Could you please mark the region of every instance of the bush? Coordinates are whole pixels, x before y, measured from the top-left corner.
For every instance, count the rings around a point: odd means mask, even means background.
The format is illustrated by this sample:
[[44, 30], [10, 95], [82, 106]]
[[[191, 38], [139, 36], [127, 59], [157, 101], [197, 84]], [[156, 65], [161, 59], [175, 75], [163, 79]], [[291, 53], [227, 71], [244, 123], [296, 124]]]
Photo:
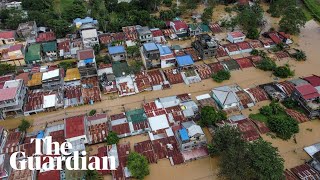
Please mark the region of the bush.
[[285, 140], [287, 140], [291, 138], [293, 134], [298, 133], [299, 131], [299, 129], [298, 122], [292, 118], [287, 116], [272, 116], [272, 117], [268, 119], [268, 126], [271, 131], [276, 133], [277, 136]]
[[0, 64], [0, 74], [1, 76], [4, 75], [11, 73], [14, 73], [16, 69], [16, 66], [13, 66], [9, 64]]
[[296, 53], [293, 54], [293, 58], [294, 58], [298, 61], [305, 61], [307, 58], [305, 52], [301, 50], [296, 49]]
[[119, 137], [118, 139], [117, 133], [116, 133], [112, 131], [111, 130], [108, 134], [108, 135], [106, 140], [108, 145], [117, 144], [119, 141]]
[[202, 108], [200, 113], [201, 117], [199, 124], [203, 127], [205, 126], [209, 126], [214, 125], [214, 124], [223, 120], [226, 120], [227, 118], [226, 113], [222, 111], [218, 111], [213, 108], [214, 107], [208, 106], [206, 106]]
[[94, 116], [95, 115], [97, 111], [94, 109], [89, 112], [89, 116]]
[[271, 59], [267, 57], [264, 58], [258, 63], [257, 68], [258, 68], [265, 71], [274, 71], [272, 70], [276, 69], [276, 63]]
[[257, 28], [250, 28], [247, 33], [247, 38], [252, 39], [258, 39], [260, 35], [259, 32]]
[[215, 74], [212, 75], [213, 80], [219, 83], [223, 82], [225, 80], [229, 80], [231, 76], [230, 72], [225, 70], [221, 70], [219, 71]]
[[294, 75], [294, 71], [292, 71], [288, 65], [284, 65], [286, 66], [280, 66], [276, 68], [275, 69], [273, 73], [276, 76], [282, 78], [286, 78], [290, 77]]

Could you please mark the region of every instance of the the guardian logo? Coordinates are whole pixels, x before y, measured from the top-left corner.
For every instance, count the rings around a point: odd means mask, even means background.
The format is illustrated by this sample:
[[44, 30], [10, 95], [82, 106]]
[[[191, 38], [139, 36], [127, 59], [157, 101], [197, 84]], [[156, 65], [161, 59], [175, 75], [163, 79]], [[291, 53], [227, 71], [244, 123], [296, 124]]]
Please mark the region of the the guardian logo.
[[[61, 144], [57, 142], [52, 142], [52, 138], [53, 137], [49, 136], [43, 139], [31, 139], [31, 143], [35, 142], [35, 154], [30, 157], [26, 157], [25, 152], [16, 152], [11, 155], [10, 160], [10, 164], [13, 169], [18, 170], [23, 170], [27, 169], [34, 170], [42, 170], [46, 171], [51, 170], [63, 170], [62, 164], [65, 164], [65, 168], [69, 170], [116, 170], [116, 166], [115, 157], [111, 156], [105, 156], [101, 158], [94, 156], [86, 157], [86, 151], [81, 152], [77, 151], [72, 152], [72, 144], [69, 142], [65, 142]], [[41, 145], [45, 145], [46, 150], [45, 154], [42, 152]], [[81, 159], [81, 164], [79, 163], [79, 159]], [[52, 148], [52, 147], [54, 147], [54, 152]]]

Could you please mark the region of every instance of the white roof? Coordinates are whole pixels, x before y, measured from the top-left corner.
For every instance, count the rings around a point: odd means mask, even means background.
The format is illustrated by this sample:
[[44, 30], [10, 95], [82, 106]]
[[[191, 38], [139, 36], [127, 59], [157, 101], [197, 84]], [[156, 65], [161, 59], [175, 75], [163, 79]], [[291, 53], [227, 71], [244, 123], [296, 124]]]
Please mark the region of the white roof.
[[47, 108], [54, 107], [56, 104], [56, 94], [51, 94], [53, 95], [48, 95], [43, 97], [43, 108]]
[[235, 94], [229, 86], [221, 86], [223, 87], [218, 87], [213, 89], [212, 91], [213, 93], [220, 102], [223, 105], [227, 105], [235, 103], [237, 103], [239, 102], [236, 95]]
[[304, 148], [304, 149], [307, 153], [308, 155], [312, 157], [314, 154], [320, 151], [320, 143], [319, 143], [312, 145]]
[[174, 136], [173, 130], [172, 130], [170, 126], [169, 128], [165, 130], [168, 137]]
[[113, 74], [113, 70], [112, 67], [110, 67], [108, 68], [98, 69], [98, 76], [100, 76], [104, 73], [109, 74]]
[[205, 94], [197, 96], [196, 97], [197, 100], [201, 100], [210, 98], [212, 97], [208, 94]]
[[58, 69], [56, 69], [51, 71], [45, 72], [43, 73], [42, 77], [42, 81], [53, 78], [59, 76], [60, 70]]
[[87, 38], [98, 37], [97, 30], [95, 29], [86, 29], [88, 30], [83, 30], [81, 31], [82, 35], [82, 36], [84, 39]]
[[197, 134], [204, 134], [204, 133], [200, 126], [198, 125], [194, 125], [190, 126], [187, 130], [188, 130], [188, 134], [190, 138], [191, 137]]
[[157, 131], [157, 130], [169, 128], [169, 124], [166, 116], [165, 114], [163, 115], [161, 115], [153, 117], [148, 118], [149, 123], [152, 130], [153, 131]]
[[167, 97], [159, 98], [160, 103], [162, 104], [164, 108], [166, 108], [176, 106], [180, 104], [180, 100], [176, 97], [178, 96], [169, 96]]

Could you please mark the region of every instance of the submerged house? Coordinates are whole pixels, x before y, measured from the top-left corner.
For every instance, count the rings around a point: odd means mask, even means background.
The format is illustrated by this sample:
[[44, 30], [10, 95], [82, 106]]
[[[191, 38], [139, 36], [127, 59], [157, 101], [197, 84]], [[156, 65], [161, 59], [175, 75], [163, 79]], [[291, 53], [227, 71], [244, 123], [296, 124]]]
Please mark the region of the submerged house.
[[159, 67], [161, 66], [160, 53], [158, 46], [155, 43], [151, 42], [149, 43], [147, 43], [143, 44], [141, 51], [142, 55], [141, 54], [142, 60], [143, 62], [146, 68], [146, 69], [150, 69], [154, 68]]
[[218, 46], [217, 42], [213, 40], [213, 39], [210, 35], [206, 34], [196, 35], [196, 39], [192, 44], [192, 45], [199, 53], [201, 58], [203, 59], [207, 59], [211, 57], [214, 57], [217, 53]]
[[179, 37], [184, 37], [188, 36], [188, 31], [189, 27], [188, 26], [184, 21], [180, 20], [174, 20], [176, 21], [171, 21], [170, 23], [170, 27], [174, 30], [175, 34]]
[[228, 32], [227, 39], [227, 40], [231, 42], [231, 43], [235, 43], [242, 42], [245, 40], [246, 36], [241, 32], [230, 32], [229, 34]]
[[182, 122], [182, 128], [180, 129], [175, 132], [175, 136], [177, 140], [179, 147], [181, 151], [187, 151], [205, 146], [206, 146], [207, 143], [205, 135], [201, 127], [198, 125], [193, 121]]
[[230, 86], [222, 86], [220, 87], [214, 88], [211, 92], [211, 94], [214, 99], [222, 110], [227, 111], [232, 110], [230, 111], [239, 110], [241, 103], [240, 105], [240, 101], [235, 93]]

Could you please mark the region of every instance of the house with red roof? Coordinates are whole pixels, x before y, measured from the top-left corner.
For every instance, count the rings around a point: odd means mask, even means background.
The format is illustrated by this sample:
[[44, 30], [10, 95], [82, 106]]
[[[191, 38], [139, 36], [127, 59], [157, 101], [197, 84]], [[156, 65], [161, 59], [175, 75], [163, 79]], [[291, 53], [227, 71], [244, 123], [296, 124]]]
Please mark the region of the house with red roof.
[[316, 88], [319, 93], [320, 93], [320, 76], [315, 75], [311, 75], [313, 76], [309, 76], [304, 78], [302, 78], [311, 84], [312, 86]]
[[36, 39], [36, 42], [45, 42], [52, 41], [56, 40], [56, 37], [54, 32], [50, 31], [51, 32], [46, 32], [40, 33]]
[[291, 96], [294, 100], [298, 101], [301, 106], [305, 109], [307, 113], [310, 118], [315, 118], [320, 116], [320, 95], [316, 88], [314, 87], [310, 84], [304, 84], [302, 85], [296, 86]]
[[0, 34], [0, 45], [11, 44], [15, 43], [15, 39], [16, 35], [15, 31], [1, 31]]
[[64, 130], [66, 141], [72, 143], [73, 141], [75, 142], [79, 140], [83, 140], [83, 143], [88, 143], [88, 139], [86, 129], [86, 116], [84, 115], [78, 115], [80, 116], [76, 116], [67, 118], [64, 119], [65, 128]]
[[24, 66], [25, 64], [24, 53], [23, 55], [24, 48], [22, 44], [12, 44], [9, 46], [4, 46], [0, 48], [0, 61], [3, 63], [5, 63], [17, 66]]
[[175, 34], [179, 37], [186, 37], [188, 35], [188, 31], [189, 27], [188, 26], [184, 21], [180, 20], [174, 20], [176, 21], [171, 21], [170, 23], [170, 27], [174, 30]]
[[244, 41], [246, 37], [244, 33], [243, 35], [243, 33], [239, 31], [234, 31], [236, 32], [232, 32], [228, 33], [227, 38], [227, 40], [231, 42], [231, 43], [235, 43], [242, 42]]
[[18, 115], [22, 115], [23, 113], [23, 106], [24, 104], [23, 99], [25, 98], [26, 92], [26, 87], [22, 79], [17, 79], [19, 80], [14, 80], [6, 81], [4, 84], [2, 89], [0, 89], [0, 119], [5, 118], [9, 115], [14, 115], [12, 116]]

